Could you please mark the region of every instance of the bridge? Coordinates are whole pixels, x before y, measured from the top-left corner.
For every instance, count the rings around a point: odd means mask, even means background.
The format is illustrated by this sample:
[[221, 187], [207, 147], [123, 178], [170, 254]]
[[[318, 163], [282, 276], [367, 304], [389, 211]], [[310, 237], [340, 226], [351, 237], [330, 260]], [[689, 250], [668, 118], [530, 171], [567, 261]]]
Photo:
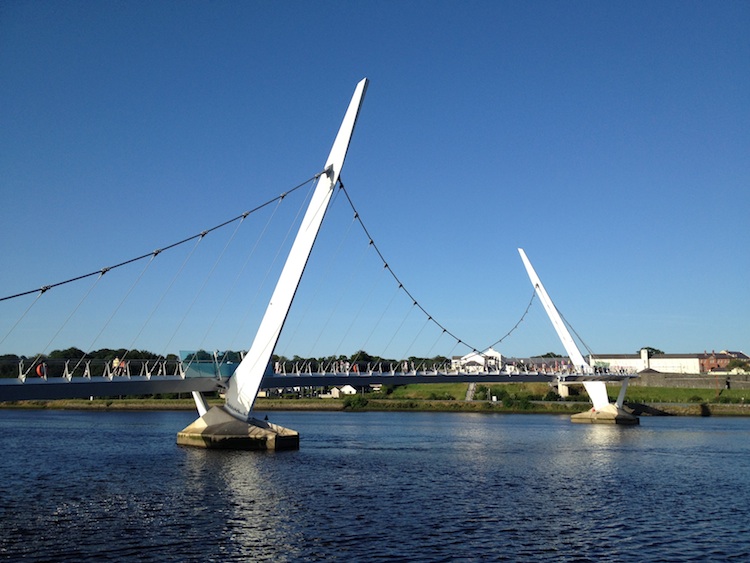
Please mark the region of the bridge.
[[[0, 400], [12, 401], [144, 395], [174, 393], [202, 393], [223, 392], [237, 365], [217, 364], [210, 362], [199, 362], [130, 360], [121, 373], [115, 373], [110, 362], [102, 360], [88, 360], [74, 372], [77, 360], [48, 360], [44, 362], [45, 375], [41, 377], [24, 377], [25, 366], [23, 360], [17, 364], [5, 363], [6, 367], [18, 368], [19, 378], [0, 378]], [[374, 385], [401, 385], [431, 383], [473, 383], [486, 384], [509, 383], [547, 383], [551, 385], [570, 385], [593, 381], [621, 381], [631, 378], [635, 374], [580, 374], [554, 370], [521, 372], [511, 369], [469, 372], [452, 369], [446, 365], [423, 369], [402, 370], [390, 365], [367, 366], [347, 371], [314, 371], [310, 364], [304, 364], [286, 373], [270, 373], [263, 376], [260, 389], [326, 388], [336, 386], [350, 385], [356, 388]]]
[[[581, 383], [592, 399], [593, 409], [581, 417], [580, 421], [635, 424], [638, 420], [621, 410], [627, 381], [633, 374], [599, 374], [586, 362], [523, 251], [519, 252], [532, 284], [569, 356], [572, 364], [556, 372], [517, 373], [502, 366], [466, 371], [445, 365], [416, 368], [398, 362], [387, 366], [357, 365], [356, 370], [343, 369], [314, 370], [309, 366], [286, 373], [273, 372], [271, 361], [327, 210], [336, 189], [344, 190], [340, 175], [367, 87], [367, 79], [358, 83], [322, 172], [313, 175], [315, 185], [293, 242], [251, 346], [241, 361], [228, 372], [206, 373], [187, 362], [169, 362], [164, 358], [150, 362], [131, 360], [116, 366], [81, 360], [72, 365], [69, 359], [55, 377], [54, 365], [39, 357], [28, 363], [19, 362], [17, 377], [0, 379], [0, 401], [189, 392], [193, 394], [200, 419], [178, 434], [178, 443], [206, 447], [236, 447], [248, 449], [278, 449], [299, 447], [299, 436], [296, 432], [253, 419], [254, 401], [262, 388], [318, 387], [347, 384], [355, 385], [455, 382], [467, 383], [546, 382], [562, 385]], [[172, 245], [131, 260], [56, 284], [6, 297], [2, 301], [37, 294], [37, 299], [54, 287], [90, 277], [100, 278], [113, 269], [144, 259], [152, 261], [165, 250], [191, 240], [201, 241], [211, 231], [236, 220], [242, 221], [252, 212], [247, 212], [233, 220]], [[454, 345], [466, 344], [434, 319], [405, 288], [389, 267], [379, 250], [375, 247], [383, 265], [412, 303], [412, 307], [425, 315], [425, 324], [432, 324], [454, 340]], [[225, 394], [226, 405], [209, 409], [203, 394], [220, 390]], [[622, 382], [622, 389], [615, 404], [610, 404], [604, 381]], [[369, 247], [375, 246], [353, 205], [354, 215], [369, 238]], [[484, 354], [478, 348], [469, 347], [475, 354]], [[287, 196], [287, 192], [277, 198], [279, 202]]]

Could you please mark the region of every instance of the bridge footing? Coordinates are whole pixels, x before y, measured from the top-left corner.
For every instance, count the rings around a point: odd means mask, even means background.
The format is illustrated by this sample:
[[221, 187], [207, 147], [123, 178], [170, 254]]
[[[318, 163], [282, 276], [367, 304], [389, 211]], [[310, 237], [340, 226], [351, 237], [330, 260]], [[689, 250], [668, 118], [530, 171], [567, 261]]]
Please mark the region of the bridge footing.
[[234, 417], [226, 411], [223, 407], [217, 406], [211, 408], [208, 412], [177, 434], [177, 444], [212, 449], [259, 450], [291, 450], [299, 448], [299, 432], [264, 421], [254, 419], [244, 422]]
[[571, 415], [571, 421], [575, 423], [610, 424], [627, 425], [638, 425], [640, 421], [638, 417], [614, 405], [611, 404], [598, 411], [593, 409], [588, 411]]

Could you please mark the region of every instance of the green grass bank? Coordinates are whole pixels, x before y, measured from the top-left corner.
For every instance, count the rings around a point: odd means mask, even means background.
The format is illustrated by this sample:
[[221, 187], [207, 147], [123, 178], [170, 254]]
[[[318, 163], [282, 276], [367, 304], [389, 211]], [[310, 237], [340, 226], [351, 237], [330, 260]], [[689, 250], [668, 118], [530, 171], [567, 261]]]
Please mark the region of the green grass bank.
[[[591, 406], [584, 392], [561, 401], [546, 383], [532, 384], [513, 384], [477, 385], [473, 401], [465, 401], [468, 384], [422, 384], [383, 388], [382, 392], [348, 396], [341, 399], [300, 398], [291, 396], [280, 398], [258, 398], [255, 407], [257, 411], [291, 410], [362, 411], [423, 411], [448, 412], [540, 413], [571, 414], [586, 410]], [[750, 394], [746, 389], [728, 390], [652, 387], [629, 387], [625, 405], [641, 416], [676, 415], [689, 416], [750, 416]], [[0, 403], [0, 408], [65, 409], [88, 410], [195, 410], [192, 398], [156, 397], [126, 398], [72, 399], [49, 401], [25, 401]], [[609, 387], [610, 400], [615, 400], [620, 386]], [[224, 401], [217, 397], [209, 399], [211, 405], [221, 405]]]

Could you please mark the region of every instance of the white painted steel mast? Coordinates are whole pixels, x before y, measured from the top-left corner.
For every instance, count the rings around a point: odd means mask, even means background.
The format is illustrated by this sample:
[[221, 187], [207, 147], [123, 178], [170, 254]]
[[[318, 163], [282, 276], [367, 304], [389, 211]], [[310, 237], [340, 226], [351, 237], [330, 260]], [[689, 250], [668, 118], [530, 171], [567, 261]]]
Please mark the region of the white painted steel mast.
[[368, 79], [363, 79], [357, 85], [325, 165], [325, 173], [320, 176], [309, 205], [254, 340], [248, 352], [230, 379], [226, 395], [226, 408], [232, 415], [241, 420], [249, 419], [263, 377], [268, 367], [319, 230], [341, 172], [361, 105], [368, 85]]
[[[585, 360], [568, 330], [525, 253], [523, 249], [518, 250], [532, 284], [544, 307], [547, 314], [576, 370], [580, 370], [585, 374], [592, 374], [592, 368]], [[610, 405], [604, 381], [584, 381], [583, 386], [591, 399], [595, 410], [600, 411], [606, 408]], [[619, 407], [622, 403], [618, 397]]]

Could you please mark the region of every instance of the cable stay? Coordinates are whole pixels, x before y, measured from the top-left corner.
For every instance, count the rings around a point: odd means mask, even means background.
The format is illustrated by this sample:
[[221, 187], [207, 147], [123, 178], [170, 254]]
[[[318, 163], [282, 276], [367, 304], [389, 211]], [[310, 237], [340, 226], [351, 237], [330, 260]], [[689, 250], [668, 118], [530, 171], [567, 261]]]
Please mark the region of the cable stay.
[[[456, 345], [460, 344], [465, 346], [473, 352], [485, 357], [485, 353], [478, 348], [467, 343], [449, 330], [442, 324], [435, 319], [404, 286], [400, 279], [391, 268], [377, 245], [370, 234], [344, 185], [342, 178], [339, 176], [339, 188], [343, 191], [356, 219], [360, 225], [370, 244], [375, 250], [383, 265], [398, 285], [399, 289], [403, 291], [413, 302], [413, 306], [419, 309], [429, 321], [442, 331], [440, 336], [447, 335], [456, 341]], [[533, 292], [529, 303], [520, 319], [516, 323], [504, 336], [489, 346], [482, 350], [486, 350], [495, 346], [502, 342], [516, 330], [525, 318], [535, 298], [535, 292]]]
[[[268, 229], [280, 206], [282, 199], [278, 199], [277, 204], [264, 226], [256, 240], [251, 250], [246, 257], [241, 268], [238, 269], [233, 281], [225, 295], [224, 299], [221, 305], [217, 310], [212, 321], [208, 326], [201, 342], [201, 347], [208, 337], [213, 328], [225, 309], [230, 297], [234, 293], [239, 282], [250, 261], [254, 255], [261, 241], [264, 237]], [[219, 362], [222, 363], [226, 361], [229, 350], [225, 350], [224, 354]], [[236, 339], [238, 335], [236, 332], [233, 339]]]
[[[340, 353], [340, 351], [346, 338], [352, 333], [354, 328], [361, 317], [367, 303], [371, 302], [379, 276], [372, 276], [372, 281], [365, 295], [361, 300], [360, 305], [356, 312], [352, 317], [343, 336], [341, 338], [336, 349], [336, 354]], [[358, 347], [359, 351], [362, 351], [366, 349], [366, 343]], [[368, 251], [372, 246], [368, 244], [365, 251]], [[355, 361], [359, 358], [360, 354], [357, 354]], [[381, 274], [385, 270], [381, 268], [380, 270]], [[362, 258], [365, 257], [363, 253]]]
[[[269, 278], [275, 266], [282, 257], [282, 252], [287, 242], [293, 235], [295, 229], [295, 225], [299, 223], [300, 219], [304, 212], [305, 208], [309, 201], [313, 196], [314, 184], [302, 202], [298, 209], [294, 220], [290, 222], [284, 237], [277, 246], [275, 255], [269, 263], [264, 275], [261, 280], [257, 285], [256, 293], [251, 301], [251, 306], [247, 311], [238, 327], [235, 337], [231, 344], [231, 347], [237, 347], [237, 340], [239, 340], [240, 334], [244, 334], [243, 330], [249, 319], [250, 314]], [[243, 343], [240, 348], [245, 349], [246, 345]]]
[[[236, 236], [242, 223], [247, 216], [246, 214], [240, 220], [232, 235], [226, 243], [221, 251], [217, 256], [212, 266], [204, 278], [202, 284], [197, 290], [189, 306], [185, 309], [181, 319], [175, 328], [170, 338], [164, 347], [163, 355], [166, 355], [170, 345], [174, 340], [180, 328], [184, 325], [185, 321], [203, 292], [229, 247]], [[297, 211], [295, 219], [291, 223], [287, 231], [287, 235], [279, 242], [276, 252], [276, 257], [279, 256], [289, 235], [303, 210], [306, 206], [311, 193], [306, 196]], [[268, 221], [264, 227], [263, 234], [278, 209], [281, 202], [290, 192], [287, 192], [279, 198], [275, 209]], [[191, 354], [188, 359], [188, 364], [183, 368], [188, 371], [197, 358], [196, 354]], [[269, 265], [266, 273], [266, 277], [269, 275], [276, 261], [276, 258]], [[207, 330], [200, 342], [199, 349], [202, 347], [208, 334]], [[229, 299], [229, 289], [225, 294], [224, 304]], [[255, 250], [260, 241], [256, 239]], [[218, 358], [215, 354], [214, 360], [218, 363]], [[224, 357], [225, 358], [229, 350], [225, 350]], [[244, 262], [247, 265], [249, 258]], [[215, 314], [215, 319], [219, 318]]]
[[[104, 332], [135, 288], [139, 283], [153, 262], [157, 255], [153, 254], [141, 272], [112, 312], [86, 350], [93, 351], [95, 344]], [[76, 363], [71, 372], [72, 373], [79, 368], [86, 358], [86, 353]]]
[[[415, 355], [405, 359], [410, 350], [416, 346], [422, 335], [431, 326], [439, 332], [430, 351], [444, 338], [452, 340], [451, 356], [458, 347], [466, 347], [477, 355], [487, 357], [495, 354], [491, 349], [509, 337], [525, 319], [537, 294], [575, 365], [581, 365], [582, 372], [571, 375], [585, 378], [580, 380], [592, 398], [595, 411], [605, 412], [600, 406], [616, 420], [620, 418], [626, 380], [615, 405], [610, 405], [602, 379], [591, 379], [593, 371], [582, 357], [566, 327], [569, 327], [588, 350], [588, 346], [555, 309], [522, 250], [519, 249], [535, 290], [519, 321], [503, 336], [484, 351], [464, 341], [433, 317], [405, 286], [391, 267], [365, 225], [345, 187], [340, 175], [367, 85], [367, 79], [359, 81], [330, 152], [324, 170], [284, 193], [225, 222], [169, 245], [125, 261], [62, 281], [0, 298], [0, 302], [36, 294], [36, 297], [0, 343], [4, 342], [30, 310], [51, 289], [96, 276], [96, 280], [73, 309], [44, 349], [24, 372], [22, 360], [18, 378], [24, 381], [12, 383], [15, 385], [23, 384], [31, 368], [46, 379], [47, 375], [38, 362], [107, 272], [143, 260], [150, 259], [141, 273], [111, 313], [91, 345], [92, 348], [141, 280], [151, 263], [165, 252], [193, 241], [194, 244], [132, 341], [131, 346], [122, 355], [123, 362], [207, 235], [233, 223], [237, 223], [234, 231], [214, 260], [187, 307], [179, 305], [184, 310], [181, 318], [166, 343], [163, 357], [192, 312], [247, 217], [277, 201], [275, 213], [287, 195], [316, 180], [285, 236], [273, 237], [281, 242], [257, 290], [256, 299], [277, 262], [290, 236], [294, 238], [250, 348], [227, 380], [214, 379], [208, 386], [202, 382], [190, 382], [184, 373], [168, 377], [181, 379], [179, 386], [169, 388], [189, 389], [193, 393], [200, 419], [178, 434], [178, 444], [224, 447], [226, 441], [255, 447], [261, 444], [263, 448], [298, 448], [298, 433], [252, 418], [256, 397], [267, 376], [266, 385], [278, 387], [284, 374], [270, 373], [269, 368], [330, 202], [340, 200], [341, 191], [354, 214], [345, 236], [340, 241], [334, 257], [329, 262], [328, 271], [347, 240], [354, 222], [359, 224], [367, 240], [367, 248], [360, 254], [360, 263], [371, 246], [389, 277], [385, 286], [396, 285], [387, 307], [373, 309], [374, 317], [380, 309], [380, 317], [365, 341], [366, 346], [400, 294], [408, 299], [409, 307], [397, 323], [398, 314], [388, 317], [388, 323], [398, 324], [383, 348], [384, 355], [394, 342], [410, 342], [401, 359], [396, 360], [396, 369], [390, 365], [390, 376], [471, 376], [475, 371], [472, 366], [464, 372], [460, 367], [447, 370], [435, 365], [432, 371], [425, 369], [421, 374], [417, 373], [426, 362], [419, 362]], [[338, 292], [335, 307], [328, 308], [328, 319], [323, 323], [318, 339], [332, 321], [344, 298], [354, 286], [355, 273], [360, 269], [349, 263], [346, 277], [340, 276], [347, 290]], [[220, 315], [248, 262], [249, 256], [200, 340], [202, 346]], [[210, 408], [200, 393], [223, 388], [225, 392], [225, 406]], [[350, 316], [341, 326], [347, 325], [338, 347], [341, 348], [357, 324], [365, 303], [362, 302], [356, 315]], [[102, 381], [84, 382], [86, 387], [71, 384], [72, 374], [66, 361], [64, 378], [69, 380], [61, 384], [79, 388], [75, 392], [86, 391]], [[314, 374], [320, 381], [328, 377], [338, 378], [342, 374], [335, 366], [341, 365], [334, 355], [331, 374]], [[297, 365], [295, 369], [297, 375], [313, 376], [312, 363], [317, 363], [319, 368], [327, 360], [315, 360], [303, 367], [304, 375]], [[364, 346], [354, 356], [353, 374], [365, 370], [358, 360], [366, 354]], [[483, 377], [499, 376], [501, 370], [493, 368], [486, 361], [481, 374]], [[388, 362], [381, 357], [368, 359], [368, 377], [374, 376], [369, 360]], [[197, 353], [189, 357], [188, 369], [197, 360]], [[112, 389], [125, 389], [119, 382], [111, 383]], [[349, 376], [350, 360], [345, 361], [345, 375]], [[104, 380], [114, 374], [106, 366]], [[314, 293], [314, 298], [323, 287], [322, 281]], [[546, 377], [546, 373], [530, 374], [536, 377]], [[74, 372], [85, 359], [82, 358], [73, 369]], [[145, 386], [141, 389], [155, 389], [157, 386]], [[218, 351], [214, 353], [214, 361], [218, 362]], [[406, 304], [399, 303], [399, 307], [406, 308]], [[205, 306], [211, 306], [209, 297]], [[316, 338], [313, 349], [319, 344]], [[563, 374], [558, 374], [559, 383]]]
[[33, 301], [29, 305], [22, 314], [6, 333], [0, 341], [1, 346], [5, 341], [27, 315], [39, 299], [40, 299], [44, 292], [39, 292]]
[[[99, 275], [92, 285], [73, 309], [43, 349], [34, 359], [27, 370], [21, 374], [21, 379], [25, 380], [31, 370], [46, 353], [49, 348], [78, 310], [83, 303], [91, 293], [101, 279], [108, 270], [103, 269], [103, 270], [99, 272]], [[44, 376], [46, 379], [46, 372]]]
[[[40, 297], [51, 289], [97, 275], [101, 278], [107, 272], [120, 268], [138, 261], [148, 259], [148, 263], [140, 275], [114, 310], [92, 342], [91, 349], [123, 305], [151, 263], [164, 252], [181, 246], [191, 241], [196, 242], [192, 249], [136, 334], [125, 355], [135, 348], [135, 343], [142, 334], [183, 271], [202, 240], [209, 234], [236, 222], [235, 230], [214, 263], [187, 309], [167, 342], [166, 347], [170, 345], [203, 291], [229, 246], [236, 235], [245, 218], [276, 202], [276, 207], [242, 266], [238, 271], [231, 287], [204, 334], [199, 347], [203, 345], [226, 305], [232, 292], [237, 285], [242, 273], [258, 246], [281, 202], [290, 194], [311, 183], [322, 175], [324, 171], [318, 173], [291, 189], [255, 207], [219, 224], [161, 248], [92, 272], [31, 290], [0, 298], [0, 302], [36, 293], [37, 297], [0, 343], [2, 343], [21, 321]], [[354, 223], [358, 223], [368, 241], [365, 250], [373, 249], [382, 266], [382, 270], [386, 270], [397, 286], [394, 294], [387, 307], [382, 310], [380, 317], [362, 346], [357, 349], [363, 351], [393, 303], [397, 294], [402, 292], [411, 302], [408, 312], [390, 338], [386, 347], [390, 347], [399, 331], [402, 329], [412, 310], [418, 309], [426, 320], [408, 346], [410, 350], [428, 326], [433, 325], [440, 331], [431, 348], [431, 352], [439, 341], [446, 336], [454, 341], [453, 350], [460, 345], [480, 355], [485, 355], [480, 349], [467, 343], [434, 318], [406, 287], [390, 266], [365, 225], [360, 212], [356, 208], [340, 177], [338, 185], [339, 190], [334, 190], [334, 196], [340, 190], [353, 213], [346, 235], [340, 242], [335, 255], [330, 260], [329, 264], [333, 263], [339, 255]], [[298, 211], [276, 253], [256, 294], [255, 302], [279, 257], [286, 242], [291, 235], [310, 196], [308, 194]], [[536, 296], [532, 293], [532, 298], [518, 322], [501, 338], [485, 349], [493, 347], [502, 342], [515, 331], [525, 318]], [[358, 309], [357, 314], [350, 318], [349, 325], [339, 343], [338, 352], [356, 324], [365, 303], [364, 300]], [[321, 333], [332, 320], [346, 291], [341, 291], [336, 305], [329, 310], [328, 318], [322, 326]], [[235, 333], [240, 334], [250, 312], [249, 311]], [[222, 361], [226, 359], [227, 352], [237, 345], [233, 342], [225, 351]], [[350, 266], [350, 273], [358, 270], [357, 263]], [[356, 262], [361, 262], [365, 255], [364, 251]], [[353, 284], [353, 276], [349, 276], [349, 285]], [[168, 350], [164, 349], [162, 356], [166, 357]], [[374, 291], [375, 279], [370, 291]], [[84, 359], [80, 359], [77, 368]], [[300, 319], [297, 329], [302, 322]]]
[[203, 238], [208, 234], [224, 227], [230, 224], [244, 219], [248, 216], [259, 211], [269, 205], [275, 202], [283, 199], [290, 194], [319, 178], [326, 171], [321, 171], [293, 188], [256, 207], [222, 223], [164, 247], [128, 260], [62, 281], [54, 283], [0, 298], [0, 302], [17, 298], [36, 293], [44, 294], [51, 289], [104, 273], [150, 257], [158, 255], [163, 252], [169, 250], [196, 239]]
[[558, 313], [565, 324], [573, 333], [575, 335], [579, 342], [586, 350], [593, 360], [594, 354], [590, 348], [580, 336], [573, 326], [567, 320], [562, 314], [555, 304], [555, 309]]
[[420, 330], [416, 333], [414, 337], [404, 352], [400, 357], [406, 358], [410, 350], [412, 350], [416, 343], [426, 327], [430, 324], [430, 320], [429, 315], [425, 320]]
[[[305, 186], [311, 184], [325, 172], [319, 172], [307, 180], [271, 199], [226, 221], [178, 241], [148, 253], [84, 274], [61, 281], [42, 286], [38, 289], [26, 291], [0, 298], [0, 301], [7, 301], [33, 294], [37, 294], [35, 298], [3, 337], [0, 344], [4, 343], [27, 316], [43, 295], [47, 294], [49, 290], [83, 280], [97, 275], [97, 283], [104, 274], [137, 262], [148, 259], [147, 265], [114, 309], [98, 333], [94, 338], [88, 350], [92, 350], [95, 343], [101, 336], [157, 256], [162, 256], [164, 252], [180, 247], [194, 240], [196, 244], [189, 256], [195, 251], [196, 245], [209, 234], [219, 230], [233, 223], [237, 224], [235, 234], [244, 220], [251, 215], [256, 213], [276, 202], [275, 211], [287, 196]], [[137, 334], [126, 353], [133, 349], [133, 345], [142, 332], [168, 292], [169, 288], [163, 293], [161, 298]], [[45, 349], [39, 353], [38, 358], [44, 355], [47, 349], [58, 336], [70, 319], [69, 317], [59, 329]], [[187, 258], [178, 272], [168, 287], [172, 287], [187, 263]], [[81, 306], [91, 292], [91, 288], [71, 315]], [[86, 357], [80, 359], [73, 370], [77, 369]]]
[[227, 249], [234, 239], [245, 217], [241, 218], [234, 231], [222, 250], [218, 255], [211, 268], [204, 278], [203, 282], [193, 298], [190, 304], [184, 311], [182, 318], [175, 328], [173, 333], [169, 340], [165, 346], [165, 350], [168, 350], [169, 346], [172, 342], [174, 338], [206, 286], [222, 259]]
[[[340, 238], [339, 243], [335, 251], [327, 261], [323, 269], [324, 275], [320, 278], [312, 291], [311, 296], [306, 302], [306, 306], [294, 328], [288, 338], [292, 342], [295, 336], [310, 313], [311, 305], [320, 299], [325, 281], [332, 276], [333, 268], [334, 264], [342, 253], [344, 244], [349, 237], [354, 223], [354, 219], [349, 222], [344, 236]], [[352, 282], [354, 269], [350, 269], [347, 285], [338, 294], [338, 298], [333, 307], [329, 308], [327, 317], [320, 327], [317, 336], [310, 346], [307, 355], [311, 356], [321, 337], [332, 320]], [[364, 255], [360, 254], [360, 262]], [[331, 203], [335, 203], [335, 196]]]

